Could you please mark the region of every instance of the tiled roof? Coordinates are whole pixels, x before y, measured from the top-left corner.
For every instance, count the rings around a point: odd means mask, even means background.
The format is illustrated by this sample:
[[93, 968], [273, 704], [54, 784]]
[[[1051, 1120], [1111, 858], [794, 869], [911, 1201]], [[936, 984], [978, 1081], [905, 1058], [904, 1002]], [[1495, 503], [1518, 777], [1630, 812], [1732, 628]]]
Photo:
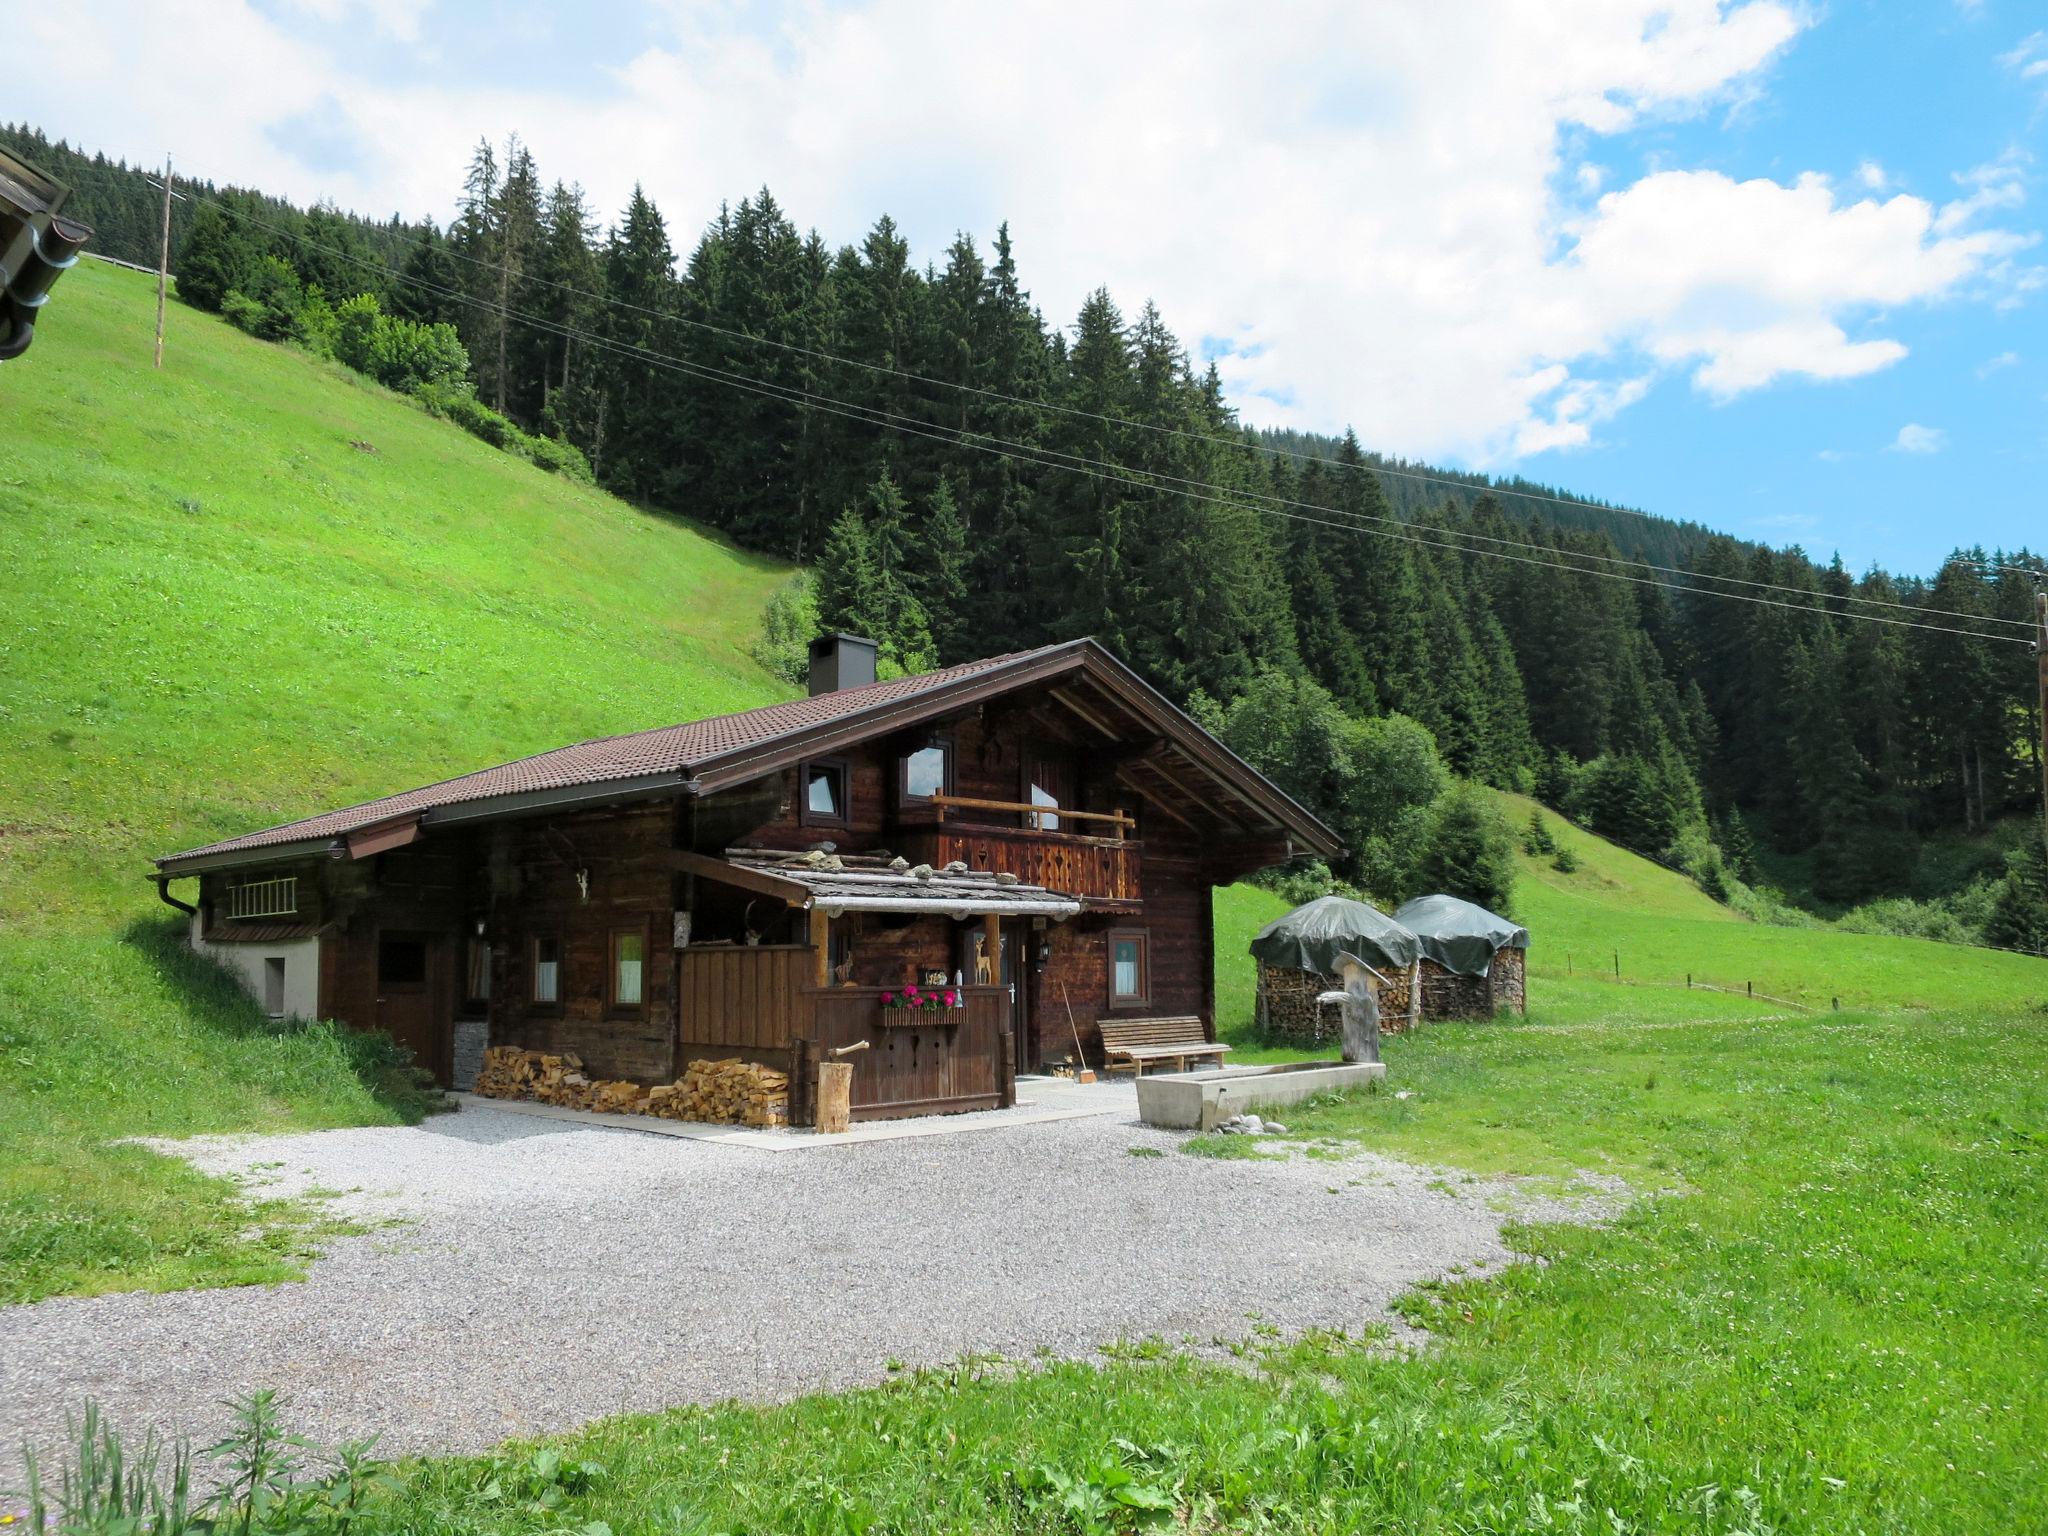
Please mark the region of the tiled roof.
[[886, 706], [1063, 647], [1051, 646], [701, 720], [574, 744], [343, 809], [332, 811], [158, 858], [160, 865], [335, 837], [432, 810], [496, 797], [686, 772], [715, 759]]

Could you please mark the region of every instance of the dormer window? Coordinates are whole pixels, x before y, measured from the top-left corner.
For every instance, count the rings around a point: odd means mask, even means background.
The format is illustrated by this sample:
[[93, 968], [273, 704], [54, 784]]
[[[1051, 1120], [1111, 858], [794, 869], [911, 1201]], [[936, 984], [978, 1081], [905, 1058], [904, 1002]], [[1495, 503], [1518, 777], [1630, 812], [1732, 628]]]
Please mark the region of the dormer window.
[[935, 739], [903, 757], [900, 784], [901, 799], [906, 802], [922, 801], [951, 792], [951, 745], [943, 739]]

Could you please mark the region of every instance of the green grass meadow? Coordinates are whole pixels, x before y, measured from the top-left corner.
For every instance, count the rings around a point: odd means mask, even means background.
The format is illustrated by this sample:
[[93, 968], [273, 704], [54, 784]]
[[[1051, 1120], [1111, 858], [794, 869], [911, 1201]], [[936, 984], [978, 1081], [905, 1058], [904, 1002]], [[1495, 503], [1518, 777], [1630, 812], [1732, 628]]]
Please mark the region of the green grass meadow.
[[745, 654], [780, 569], [682, 524], [546, 475], [339, 368], [248, 337], [212, 317], [173, 307], [163, 372], [151, 368], [154, 286], [145, 276], [86, 261], [68, 276], [32, 351], [0, 374], [0, 537], [0, 1037], [0, 1301], [64, 1292], [272, 1279], [290, 1274], [300, 1244], [288, 1221], [256, 1234], [228, 1186], [110, 1137], [378, 1123], [418, 1116], [421, 1095], [373, 1046], [320, 1031], [278, 1035], [248, 1000], [175, 944], [176, 919], [147, 882], [148, 857], [583, 738], [765, 703], [787, 693]]

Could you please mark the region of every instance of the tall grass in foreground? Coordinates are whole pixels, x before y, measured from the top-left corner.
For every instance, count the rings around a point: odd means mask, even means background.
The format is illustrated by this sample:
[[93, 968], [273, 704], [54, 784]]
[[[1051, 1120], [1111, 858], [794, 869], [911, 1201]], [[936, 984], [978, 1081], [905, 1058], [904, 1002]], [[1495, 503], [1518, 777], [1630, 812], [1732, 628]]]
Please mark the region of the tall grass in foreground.
[[[326, 1453], [284, 1430], [275, 1393], [260, 1390], [237, 1402], [231, 1433], [204, 1452], [203, 1464], [182, 1441], [167, 1446], [150, 1434], [131, 1448], [89, 1403], [73, 1426], [73, 1449], [49, 1481], [32, 1455], [28, 1460], [25, 1504], [0, 1514], [0, 1521], [25, 1527], [33, 1536], [342, 1536], [372, 1529], [364, 1518], [374, 1501], [397, 1486], [384, 1465], [371, 1457], [372, 1441], [354, 1441]], [[212, 1493], [198, 1497], [194, 1471], [211, 1472]]]

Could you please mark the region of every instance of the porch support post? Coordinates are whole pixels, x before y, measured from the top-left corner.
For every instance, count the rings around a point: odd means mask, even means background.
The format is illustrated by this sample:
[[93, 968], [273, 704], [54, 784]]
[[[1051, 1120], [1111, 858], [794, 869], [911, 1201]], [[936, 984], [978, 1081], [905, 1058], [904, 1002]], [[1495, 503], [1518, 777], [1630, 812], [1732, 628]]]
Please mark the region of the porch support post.
[[984, 913], [983, 953], [989, 964], [989, 985], [1001, 985], [1001, 938], [999, 913]]
[[814, 953], [814, 983], [819, 989], [831, 986], [830, 937], [830, 917], [823, 906], [812, 905], [809, 916], [809, 934]]

